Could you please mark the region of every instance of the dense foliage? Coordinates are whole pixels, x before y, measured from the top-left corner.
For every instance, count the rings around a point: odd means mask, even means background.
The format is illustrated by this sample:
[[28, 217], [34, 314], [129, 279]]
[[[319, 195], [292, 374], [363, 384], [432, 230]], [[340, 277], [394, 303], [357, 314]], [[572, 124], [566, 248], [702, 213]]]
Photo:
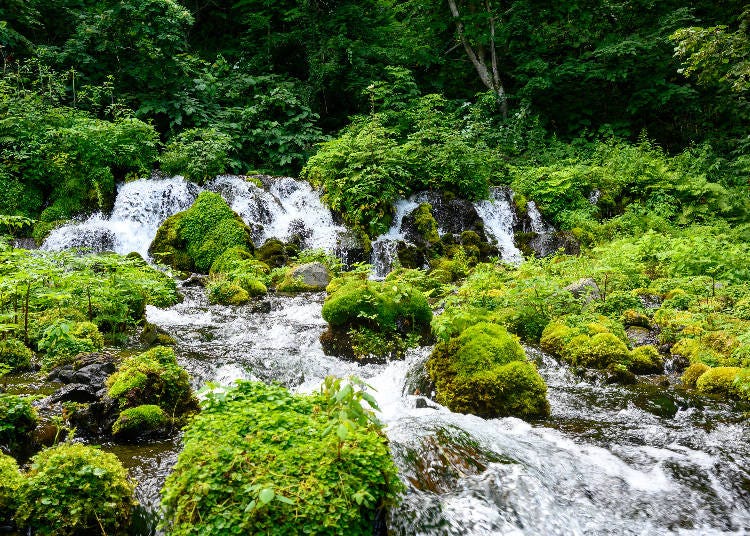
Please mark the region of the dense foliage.
[[234, 389], [209, 392], [202, 413], [186, 428], [184, 449], [163, 491], [167, 533], [174, 535], [203, 534], [371, 534], [379, 510], [394, 502], [402, 487], [390, 458], [386, 441], [370, 409], [364, 409], [362, 402], [374, 405], [374, 398], [357, 386], [329, 378], [319, 394], [293, 395], [281, 387], [241, 381]]

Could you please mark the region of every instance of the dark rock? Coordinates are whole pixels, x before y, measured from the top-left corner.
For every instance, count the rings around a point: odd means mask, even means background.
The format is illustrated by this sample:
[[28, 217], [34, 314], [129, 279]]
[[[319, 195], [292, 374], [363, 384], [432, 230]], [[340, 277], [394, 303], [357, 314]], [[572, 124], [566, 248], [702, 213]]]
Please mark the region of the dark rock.
[[272, 309], [272, 304], [270, 300], [264, 300], [260, 301], [251, 301], [248, 306], [252, 313], [270, 313]]
[[593, 279], [589, 278], [583, 278], [565, 287], [565, 290], [569, 291], [575, 298], [583, 298], [588, 303], [594, 300], [600, 300], [600, 294], [599, 287]]
[[420, 269], [426, 267], [426, 257], [424, 248], [401, 241], [398, 243], [397, 250], [397, 255], [400, 265], [405, 268]]
[[325, 290], [331, 280], [331, 276], [326, 266], [318, 262], [313, 262], [298, 266], [290, 270], [289, 276], [294, 279], [300, 281], [311, 290]]
[[65, 402], [89, 403], [97, 401], [99, 389], [95, 386], [78, 383], [73, 383], [64, 386], [49, 397], [44, 405], [48, 405]]
[[631, 326], [627, 328], [625, 332], [632, 347], [636, 347], [648, 345], [658, 346], [658, 333], [654, 330], [649, 329], [641, 326]]
[[605, 376], [604, 379], [606, 384], [612, 384], [631, 385], [637, 383], [637, 379], [635, 374], [627, 370], [624, 366], [613, 364], [608, 367], [604, 372]]
[[186, 287], [205, 287], [208, 281], [207, 276], [201, 274], [197, 274], [193, 273], [181, 284]]
[[116, 365], [112, 362], [106, 362], [104, 363], [98, 363], [87, 365], [77, 370], [72, 377], [73, 382], [78, 383], [82, 383], [92, 385], [103, 385], [106, 381], [108, 377], [116, 371]]

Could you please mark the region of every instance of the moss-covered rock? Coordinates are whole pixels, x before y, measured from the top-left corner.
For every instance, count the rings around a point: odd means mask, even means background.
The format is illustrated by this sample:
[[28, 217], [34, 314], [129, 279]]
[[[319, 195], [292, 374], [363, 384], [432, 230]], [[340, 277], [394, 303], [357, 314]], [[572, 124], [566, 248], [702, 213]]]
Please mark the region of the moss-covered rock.
[[178, 366], [173, 349], [159, 346], [133, 357], [128, 357], [120, 363], [116, 372], [107, 379], [108, 395], [117, 402], [121, 409], [131, 408], [143, 405], [157, 405], [170, 415], [178, 416], [197, 409], [197, 402], [190, 386], [188, 374], [183, 368]]
[[517, 338], [498, 325], [483, 322], [467, 328], [457, 337], [436, 345], [426, 365], [430, 377], [435, 384], [437, 401], [456, 412], [471, 413], [487, 418], [507, 416], [526, 418], [537, 418], [549, 415], [549, 404], [546, 398], [546, 385], [533, 364], [525, 361], [525, 353]]
[[686, 387], [695, 388], [698, 380], [704, 373], [710, 369], [710, 367], [702, 363], [696, 363], [689, 366], [683, 373], [681, 377], [681, 381]]
[[699, 376], [696, 382], [696, 387], [699, 392], [706, 394], [712, 394], [727, 398], [742, 398], [743, 394], [738, 389], [735, 381], [743, 369], [739, 367], [714, 367], [707, 370]]
[[32, 530], [35, 534], [60, 535], [87, 534], [123, 534], [129, 523], [132, 509], [136, 504], [133, 497], [134, 489], [125, 469], [114, 454], [103, 452], [97, 448], [80, 444], [61, 444], [38, 453], [31, 461], [31, 468], [20, 487], [20, 503], [15, 519], [20, 528]]
[[180, 271], [190, 271], [195, 270], [202, 273], [208, 273], [213, 263], [227, 250], [233, 248], [245, 249], [250, 252], [255, 251], [251, 238], [251, 231], [238, 215], [233, 211], [220, 195], [203, 191], [190, 208], [167, 219], [160, 227], [149, 249], [149, 253], [158, 261], [167, 264]]
[[253, 255], [246, 247], [236, 246], [227, 249], [220, 255], [215, 260], [211, 266], [209, 273], [211, 275], [222, 273], [226, 274], [242, 267], [245, 262], [253, 259]]
[[23, 478], [19, 470], [19, 466], [14, 458], [0, 452], [0, 523], [6, 524], [10, 521], [19, 505], [19, 491]]
[[664, 370], [664, 361], [656, 348], [650, 345], [645, 345], [633, 349], [630, 353], [630, 363], [628, 366], [629, 370], [636, 374], [661, 374]]
[[423, 246], [434, 244], [440, 241], [440, 237], [438, 231], [438, 224], [432, 213], [432, 205], [429, 203], [421, 203], [418, 207], [404, 217], [401, 228], [405, 229], [407, 239]]
[[231, 305], [240, 305], [246, 303], [250, 300], [250, 294], [241, 286], [234, 282], [224, 278], [218, 278], [210, 281], [207, 287], [209, 302], [214, 304]]
[[331, 273], [325, 265], [319, 262], [311, 262], [290, 268], [286, 273], [284, 279], [277, 285], [276, 290], [280, 292], [295, 293], [293, 292], [324, 291], [331, 282]]
[[112, 430], [113, 436], [122, 439], [126, 439], [135, 437], [160, 431], [169, 425], [171, 421], [169, 417], [162, 408], [156, 405], [141, 405], [135, 407], [126, 409], [121, 412], [113, 425]]
[[263, 262], [273, 268], [278, 268], [286, 265], [294, 255], [294, 253], [290, 251], [289, 247], [280, 240], [273, 238], [267, 240], [255, 253], [257, 259]]
[[13, 338], [0, 341], [0, 364], [5, 365], [9, 368], [11, 372], [16, 372], [29, 369], [33, 355], [31, 350], [24, 345], [22, 341]]
[[629, 361], [629, 352], [627, 346], [621, 340], [611, 333], [598, 333], [592, 336], [580, 335], [574, 337], [563, 349], [561, 356], [572, 365], [593, 368], [603, 369], [614, 363], [627, 365]]

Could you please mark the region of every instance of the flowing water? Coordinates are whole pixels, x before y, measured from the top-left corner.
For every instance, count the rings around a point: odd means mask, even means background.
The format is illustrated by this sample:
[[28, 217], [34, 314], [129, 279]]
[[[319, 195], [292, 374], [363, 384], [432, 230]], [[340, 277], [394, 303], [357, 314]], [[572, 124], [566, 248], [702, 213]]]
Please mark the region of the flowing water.
[[[183, 288], [185, 301], [168, 309], [147, 308], [148, 319], [175, 337], [179, 362], [191, 372], [196, 389], [210, 381], [229, 384], [240, 377], [280, 382], [292, 389], [306, 392], [316, 388], [326, 375], [358, 375], [374, 385], [395, 460], [408, 487], [402, 505], [391, 514], [390, 527], [394, 535], [580, 534], [750, 534], [750, 427], [741, 409], [706, 398], [695, 398], [674, 387], [604, 385], [573, 375], [566, 366], [530, 347], [527, 351], [548, 383], [552, 416], [531, 424], [514, 418], [488, 420], [452, 412], [424, 398], [407, 394], [411, 379], [429, 353], [429, 347], [410, 352], [404, 361], [359, 366], [323, 354], [318, 338], [326, 326], [321, 316], [322, 294], [304, 294], [292, 297], [271, 295], [254, 303], [236, 307], [209, 305], [202, 287]], [[145, 251], [160, 220], [190, 204], [199, 191], [178, 178], [129, 183], [121, 188], [112, 217], [98, 216], [50, 235], [45, 248], [92, 246], [91, 239], [105, 235], [115, 251]], [[292, 179], [278, 181], [262, 190], [238, 177], [220, 177], [205, 187], [222, 193], [261, 238], [275, 235], [284, 238], [301, 232], [311, 246], [331, 248], [340, 229], [321, 204], [317, 193]], [[158, 512], [159, 490], [176, 459], [180, 447], [179, 438], [154, 444], [104, 447], [118, 455], [138, 481], [137, 496], [147, 510]], [[495, 189], [492, 200], [475, 204], [489, 234], [498, 242], [507, 261], [519, 258], [512, 240], [512, 193]], [[153, 534], [153, 520], [144, 515], [139, 534]], [[403, 215], [417, 206], [416, 198], [401, 203]], [[402, 232], [397, 218], [391, 235]]]

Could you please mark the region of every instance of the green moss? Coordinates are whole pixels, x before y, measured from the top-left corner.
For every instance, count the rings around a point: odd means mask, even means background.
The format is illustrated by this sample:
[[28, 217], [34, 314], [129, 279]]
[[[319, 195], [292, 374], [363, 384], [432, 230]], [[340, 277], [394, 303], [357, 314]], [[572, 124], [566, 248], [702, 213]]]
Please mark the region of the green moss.
[[553, 355], [559, 356], [563, 353], [563, 348], [577, 335], [577, 331], [562, 323], [558, 322], [550, 322], [545, 328], [542, 333], [540, 340], [541, 349]]
[[236, 283], [224, 278], [212, 279], [207, 286], [208, 297], [210, 303], [228, 305], [240, 305], [246, 303], [250, 300], [250, 294], [242, 287]]
[[203, 411], [191, 421], [185, 432], [183, 450], [163, 489], [164, 527], [171, 536], [235, 534], [289, 535], [294, 534], [343, 534], [355, 536], [372, 535], [378, 510], [394, 504], [403, 488], [388, 450], [387, 441], [379, 426], [362, 407], [357, 387], [342, 386], [310, 395], [293, 395], [281, 387], [252, 382], [239, 382], [237, 386], [218, 397], [209, 397]]
[[217, 257], [211, 266], [209, 273], [212, 275], [219, 273], [228, 273], [241, 267], [245, 261], [253, 259], [252, 253], [247, 249], [243, 247], [232, 247], [225, 250], [222, 254]]
[[460, 243], [464, 246], [474, 246], [478, 247], [481, 243], [481, 239], [479, 235], [475, 231], [468, 230], [461, 232], [460, 239]]
[[347, 279], [339, 285], [334, 279], [328, 287], [335, 289], [327, 298], [323, 306], [322, 316], [332, 327], [347, 327], [363, 325], [382, 332], [396, 332], [402, 325], [409, 331], [418, 331], [429, 326], [433, 314], [423, 293], [407, 284], [395, 284], [356, 279]]
[[579, 335], [573, 338], [569, 343], [564, 346], [561, 357], [574, 366], [603, 369], [613, 363], [628, 365], [630, 361], [628, 347], [614, 335], [608, 333], [598, 333], [592, 336], [584, 335]]
[[167, 426], [170, 422], [168, 415], [164, 412], [162, 408], [156, 405], [141, 405], [135, 407], [126, 409], [121, 412], [113, 425], [112, 430], [113, 435], [117, 437], [131, 437], [161, 429]]
[[703, 374], [711, 368], [702, 363], [696, 363], [689, 366], [684, 372], [681, 377], [681, 381], [686, 387], [690, 387], [692, 388], [696, 387], [697, 381], [700, 377]]
[[190, 208], [167, 219], [160, 227], [149, 249], [149, 253], [157, 260], [181, 271], [190, 271], [194, 269], [206, 274], [214, 262], [227, 250], [231, 248], [247, 249], [250, 253], [254, 250], [250, 230], [220, 195], [203, 191]]
[[268, 240], [260, 247], [256, 250], [256, 258], [266, 264], [270, 267], [275, 268], [281, 267], [287, 264], [291, 260], [284, 243], [277, 239], [273, 238]]
[[13, 457], [0, 453], [0, 522], [8, 522], [13, 516], [19, 504], [19, 500], [18, 491], [22, 483], [23, 479], [17, 463]]
[[121, 409], [145, 405], [157, 405], [170, 415], [179, 415], [196, 409], [196, 401], [191, 389], [187, 372], [178, 365], [172, 348], [155, 347], [139, 355], [127, 358], [120, 363], [116, 372], [107, 379], [108, 395], [117, 401]]
[[29, 369], [33, 355], [31, 350], [24, 345], [20, 340], [14, 339], [6, 339], [0, 341], [0, 363], [9, 367], [11, 372], [16, 372]]
[[634, 348], [630, 354], [630, 363], [628, 367], [630, 371], [636, 374], [661, 374], [664, 370], [664, 362], [658, 351], [654, 346], [647, 345]]
[[123, 534], [129, 523], [131, 512], [136, 503], [133, 498], [133, 484], [128, 480], [127, 472], [115, 455], [103, 452], [96, 448], [79, 444], [61, 444], [38, 453], [31, 461], [31, 468], [20, 487], [20, 503], [15, 520], [22, 529], [28, 528], [40, 535], [97, 534]]
[[638, 326], [648, 328], [650, 328], [650, 319], [642, 312], [632, 309], [626, 309], [622, 314], [622, 321], [625, 326]]
[[31, 401], [27, 398], [9, 394], [0, 394], [0, 445], [12, 452], [28, 444], [30, 439], [30, 435], [36, 427], [38, 420], [36, 411], [31, 404]]
[[717, 395], [727, 398], [740, 398], [741, 393], [737, 388], [735, 381], [743, 369], [738, 367], [715, 367], [707, 370], [696, 380], [696, 388], [700, 393]]
[[525, 418], [543, 417], [549, 415], [549, 405], [546, 398], [546, 385], [533, 364], [525, 362], [525, 354], [516, 337], [510, 334], [501, 326], [483, 322], [466, 328], [460, 336], [436, 345], [426, 365], [428, 372], [436, 387], [436, 400], [453, 411], [476, 414], [488, 418], [504, 416], [513, 416]]
[[432, 206], [428, 203], [421, 203], [413, 213], [414, 220], [417, 231], [426, 243], [436, 243], [440, 241], [440, 237], [438, 231], [438, 225], [432, 214]]

